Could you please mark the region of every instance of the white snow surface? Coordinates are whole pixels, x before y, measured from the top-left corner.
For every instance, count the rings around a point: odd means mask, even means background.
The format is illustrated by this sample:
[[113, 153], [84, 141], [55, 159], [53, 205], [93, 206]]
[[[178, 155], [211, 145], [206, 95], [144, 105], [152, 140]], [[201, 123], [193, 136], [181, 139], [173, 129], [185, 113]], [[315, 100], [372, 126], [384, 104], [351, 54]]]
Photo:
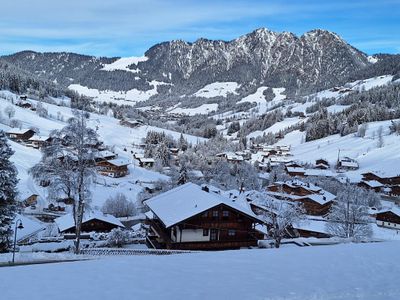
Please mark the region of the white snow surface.
[[108, 71], [121, 70], [134, 73], [138, 73], [139, 71], [138, 69], [134, 70], [135, 69], [130, 69], [127, 67], [133, 64], [136, 65], [140, 62], [143, 62], [148, 60], [149, 59], [145, 56], [141, 56], [143, 57], [125, 57], [117, 59], [116, 61], [110, 64], [105, 64], [102, 69], [103, 70]]
[[172, 113], [187, 115], [192, 116], [198, 114], [207, 114], [214, 111], [218, 110], [218, 104], [216, 103], [213, 103], [209, 104], [203, 104], [198, 107], [194, 108], [187, 108], [175, 107], [167, 112]]
[[257, 104], [257, 108], [259, 108], [259, 114], [262, 114], [268, 111], [269, 109], [278, 104], [285, 99], [286, 99], [286, 95], [282, 94], [285, 92], [285, 88], [272, 88], [273, 92], [275, 96], [271, 101], [267, 102], [264, 95], [263, 96], [264, 91], [268, 89], [268, 87], [259, 87], [256, 92], [245, 97], [236, 103], [238, 103], [238, 104], [247, 102], [251, 103], [255, 103]]
[[358, 299], [369, 300], [396, 300], [400, 298], [400, 286], [396, 280], [400, 275], [400, 242], [384, 242], [367, 244], [344, 244], [331, 246], [295, 247], [285, 247], [278, 249], [266, 249], [212, 252], [159, 256], [127, 256], [103, 258], [95, 260], [0, 268], [2, 299], [13, 300], [29, 299], [34, 300], [50, 299], [59, 300], [82, 299], [124, 300], [137, 299], [202, 299], [301, 300], [309, 299], [316, 300]]
[[207, 98], [211, 98], [219, 96], [226, 97], [230, 94], [237, 94], [236, 89], [240, 87], [240, 86], [241, 85], [236, 82], [217, 82], [206, 85], [202, 88], [192, 95], [199, 97]]
[[97, 89], [88, 88], [79, 84], [71, 84], [68, 88], [75, 91], [80, 94], [90, 97], [99, 102], [109, 102], [116, 103], [122, 105], [122, 104], [129, 105], [133, 105], [139, 102], [147, 101], [151, 96], [157, 95], [157, 85], [165, 85], [166, 83], [155, 81], [151, 81], [150, 84], [154, 87], [151, 89], [146, 91], [142, 91], [137, 89], [133, 89], [126, 91], [113, 91], [109, 90], [101, 91]]
[[274, 134], [289, 127], [297, 124], [301, 122], [305, 122], [307, 120], [305, 119], [301, 119], [297, 117], [293, 118], [286, 118], [282, 121], [274, 124], [268, 128], [262, 131], [258, 130], [251, 133], [246, 137], [249, 138], [254, 138], [260, 136], [264, 136], [262, 135], [270, 133]]

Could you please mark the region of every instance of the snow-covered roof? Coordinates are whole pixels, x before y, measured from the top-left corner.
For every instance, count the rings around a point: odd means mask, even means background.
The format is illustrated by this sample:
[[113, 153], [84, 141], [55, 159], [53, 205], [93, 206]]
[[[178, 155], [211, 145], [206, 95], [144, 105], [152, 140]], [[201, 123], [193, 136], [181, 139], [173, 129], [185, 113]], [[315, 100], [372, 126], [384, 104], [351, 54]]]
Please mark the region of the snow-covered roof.
[[305, 175], [308, 176], [317, 176], [332, 177], [336, 175], [330, 170], [316, 169], [308, 169], [305, 171]]
[[299, 200], [302, 199], [303, 199], [307, 198], [322, 205], [332, 201], [336, 198], [336, 196], [324, 190], [323, 189], [320, 193], [312, 194], [306, 195], [308, 196], [300, 197]]
[[192, 183], [187, 183], [185, 184], [145, 201], [146, 204], [153, 212], [164, 224], [166, 227], [170, 227], [189, 218], [221, 204], [223, 204], [236, 210], [260, 222], [263, 222], [250, 209], [216, 193], [203, 191], [200, 186]]
[[302, 230], [316, 232], [318, 233], [329, 234], [329, 233], [326, 227], [327, 222], [323, 220], [315, 220], [310, 219], [306, 220], [303, 220], [297, 223], [292, 224], [292, 228]]
[[344, 167], [351, 167], [358, 168], [358, 163], [353, 161], [341, 161], [341, 166]]
[[21, 220], [23, 227], [22, 229], [17, 229], [17, 242], [45, 229], [45, 225], [39, 221], [35, 219], [29, 218], [25, 216], [18, 214], [17, 214], [13, 222], [12, 223], [12, 228], [14, 231], [15, 225], [16, 220]]
[[[90, 221], [95, 219], [121, 227], [125, 227], [120, 221], [120, 220], [115, 217], [114, 216], [109, 214], [105, 214], [99, 211], [87, 211], [84, 215], [82, 222], [83, 223]], [[74, 218], [72, 213], [65, 215], [56, 219], [55, 220], [55, 224], [56, 223], [60, 231], [61, 232], [62, 232], [75, 226]]]
[[47, 141], [49, 138], [49, 136], [43, 136], [35, 135], [30, 138], [28, 139], [31, 141]]
[[400, 207], [393, 206], [393, 207], [388, 208], [384, 208], [380, 210], [377, 212], [376, 212], [377, 214], [382, 213], [391, 212], [396, 215], [400, 217]]
[[300, 167], [285, 167], [287, 168], [287, 172], [292, 173], [304, 173], [307, 171], [304, 168]]
[[116, 154], [108, 150], [102, 150], [104, 151], [100, 151], [96, 153], [96, 157], [101, 158], [116, 156]]
[[203, 178], [204, 176], [203, 172], [199, 170], [189, 170], [188, 172], [189, 176], [191, 176], [195, 178]]
[[15, 128], [8, 130], [7, 133], [12, 134], [23, 134], [31, 130], [32, 129], [24, 129]]
[[283, 184], [288, 186], [292, 188], [301, 187], [311, 192], [310, 194], [303, 196], [291, 194], [277, 192], [273, 192], [269, 191], [268, 194], [275, 196], [280, 196], [284, 195], [286, 198], [294, 200], [310, 199], [311, 200], [322, 205], [334, 200], [336, 196], [329, 192], [324, 190], [316, 185], [309, 183], [305, 183], [299, 180], [292, 180], [284, 182], [276, 182], [275, 184], [279, 186], [283, 185]]
[[240, 155], [238, 155], [233, 152], [224, 152], [216, 154], [217, 157], [226, 157], [226, 159], [231, 160], [235, 160], [240, 161], [244, 160], [242, 156]]
[[140, 159], [139, 158], [140, 162], [145, 163], [153, 163], [156, 161], [152, 158], [143, 158], [145, 157], [141, 158]]
[[381, 187], [383, 186], [383, 184], [375, 180], [365, 181], [364, 179], [362, 182], [366, 184], [367, 185], [372, 188]]
[[110, 160], [107, 160], [107, 162], [113, 165], [118, 167], [123, 166], [129, 165], [131, 163], [127, 160], [123, 159], [114, 159]]

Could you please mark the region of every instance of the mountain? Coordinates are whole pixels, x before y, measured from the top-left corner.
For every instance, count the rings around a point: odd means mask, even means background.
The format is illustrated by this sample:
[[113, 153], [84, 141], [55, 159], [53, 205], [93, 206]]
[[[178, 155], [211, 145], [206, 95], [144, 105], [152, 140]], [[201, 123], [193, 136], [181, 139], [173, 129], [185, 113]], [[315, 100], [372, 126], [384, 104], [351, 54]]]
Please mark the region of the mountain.
[[265, 85], [280, 87], [293, 88], [329, 87], [338, 83], [351, 72], [365, 68], [369, 63], [366, 55], [348, 44], [335, 34], [327, 31], [319, 30], [311, 31], [300, 37], [288, 32], [277, 33], [264, 29], [260, 29], [229, 42], [200, 39], [193, 43], [187, 43], [183, 41], [175, 41], [158, 44], [148, 50], [145, 54], [149, 59], [138, 67], [146, 74], [151, 74], [155, 79], [162, 80], [170, 73], [171, 81], [175, 84], [185, 84], [200, 87], [216, 81], [233, 81], [241, 83], [250, 82], [254, 80]]
[[[205, 114], [211, 111], [224, 112], [244, 109], [248, 111], [258, 103], [268, 101], [272, 107], [275, 102], [271, 100], [283, 93], [281, 97], [293, 99], [362, 79], [366, 79], [385, 75], [393, 75], [393, 81], [400, 77], [400, 55], [380, 54], [370, 57], [350, 45], [335, 33], [319, 29], [308, 32], [299, 37], [289, 32], [280, 33], [261, 28], [230, 41], [200, 39], [192, 43], [176, 40], [157, 44], [146, 51], [144, 57], [97, 57], [72, 53], [39, 53], [31, 51], [24, 51], [12, 55], [0, 57], [0, 61], [34, 77], [36, 81], [51, 83], [51, 89], [58, 85], [60, 89], [69, 88], [90, 97], [99, 102], [110, 102], [132, 106], [160, 107], [174, 113], [186, 113], [195, 114], [200, 110]], [[260, 109], [261, 114], [267, 107]]]
[[243, 85], [251, 82], [276, 87], [284, 87], [290, 90], [302, 90], [307, 91], [331, 87], [344, 81], [350, 74], [363, 69], [371, 65], [367, 56], [347, 43], [336, 34], [323, 30], [314, 30], [306, 33], [300, 37], [288, 32], [278, 33], [262, 28], [230, 41], [200, 39], [193, 43], [177, 40], [158, 44], [150, 48], [145, 54], [147, 59], [122, 69], [106, 70], [103, 66], [117, 62], [118, 58], [93, 57], [71, 53], [41, 53], [26, 51], [3, 57], [7, 61], [42, 78], [58, 83], [66, 87], [73, 83], [100, 90], [126, 91], [131, 89], [146, 90], [151, 89], [150, 82], [154, 80], [175, 84], [172, 91], [193, 91], [208, 84], [219, 81], [224, 82], [233, 81]]

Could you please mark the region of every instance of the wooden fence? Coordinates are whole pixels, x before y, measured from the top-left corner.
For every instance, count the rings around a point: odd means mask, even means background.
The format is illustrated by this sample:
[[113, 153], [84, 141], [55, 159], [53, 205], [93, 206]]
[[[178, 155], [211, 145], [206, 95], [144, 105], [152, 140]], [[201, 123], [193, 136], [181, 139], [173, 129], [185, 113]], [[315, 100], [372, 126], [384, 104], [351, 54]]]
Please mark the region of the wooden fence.
[[130, 256], [137, 255], [169, 255], [178, 254], [193, 253], [197, 251], [181, 250], [156, 249], [132, 249], [110, 248], [90, 248], [88, 249], [83, 249], [79, 252], [84, 255], [101, 256], [113, 256], [126, 255]]

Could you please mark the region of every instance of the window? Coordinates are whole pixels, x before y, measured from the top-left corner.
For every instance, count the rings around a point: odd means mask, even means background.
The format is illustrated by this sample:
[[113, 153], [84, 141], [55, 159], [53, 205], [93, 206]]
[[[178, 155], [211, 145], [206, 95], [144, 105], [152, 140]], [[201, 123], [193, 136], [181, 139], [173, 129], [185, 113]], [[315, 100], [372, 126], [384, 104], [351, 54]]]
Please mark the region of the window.
[[235, 236], [236, 235], [236, 231], [232, 229], [231, 229], [229, 230], [228, 231], [228, 236]]
[[218, 217], [219, 213], [218, 211], [213, 211], [212, 214], [213, 217], [216, 218]]
[[222, 214], [224, 218], [228, 218], [229, 216], [229, 211], [223, 211], [223, 214]]
[[203, 229], [203, 236], [208, 236], [209, 232], [209, 230], [207, 229]]
[[202, 215], [203, 218], [207, 218], [208, 216], [208, 212], [204, 212]]

